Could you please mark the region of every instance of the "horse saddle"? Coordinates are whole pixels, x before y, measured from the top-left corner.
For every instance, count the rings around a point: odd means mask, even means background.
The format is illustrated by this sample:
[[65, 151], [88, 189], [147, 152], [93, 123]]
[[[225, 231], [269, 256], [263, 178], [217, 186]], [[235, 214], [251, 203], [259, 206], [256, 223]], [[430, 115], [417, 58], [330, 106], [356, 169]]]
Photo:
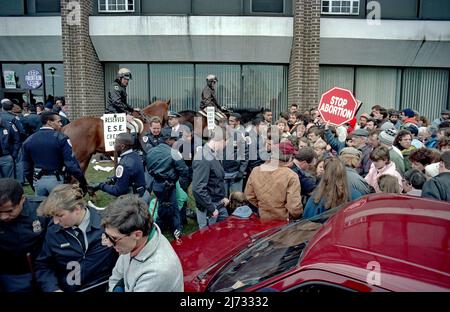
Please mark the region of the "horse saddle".
[[[226, 115], [221, 112], [220, 112], [216, 110], [215, 113], [215, 120], [218, 122], [220, 122], [227, 119]], [[204, 111], [203, 110], [199, 110], [199, 113], [203, 116], [207, 117], [207, 113]]]
[[141, 120], [137, 118], [132, 118], [134, 119], [130, 122], [127, 121], [127, 129], [128, 129], [130, 133], [136, 133], [140, 134], [142, 133], [144, 129], [144, 125], [142, 121]]

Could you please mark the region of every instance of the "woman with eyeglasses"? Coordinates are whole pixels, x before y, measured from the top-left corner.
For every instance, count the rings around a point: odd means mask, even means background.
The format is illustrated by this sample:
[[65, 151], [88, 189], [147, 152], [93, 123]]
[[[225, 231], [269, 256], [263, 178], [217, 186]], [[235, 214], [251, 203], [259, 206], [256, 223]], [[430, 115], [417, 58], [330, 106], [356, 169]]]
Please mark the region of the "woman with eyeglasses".
[[109, 281], [109, 290], [115, 292], [180, 292], [184, 290], [182, 268], [179, 258], [168, 241], [154, 222], [148, 210], [148, 205], [135, 195], [122, 195], [105, 209], [102, 220], [102, 224], [105, 229], [105, 235], [109, 242], [120, 255]]
[[105, 291], [108, 279], [116, 262], [118, 256], [114, 249], [107, 246], [102, 242], [103, 229], [100, 216], [94, 208], [86, 207], [82, 191], [78, 186], [63, 184], [54, 188], [47, 198], [38, 208], [38, 215], [53, 217], [48, 227], [41, 252], [36, 260], [36, 278], [41, 289], [46, 292], [63, 291]]

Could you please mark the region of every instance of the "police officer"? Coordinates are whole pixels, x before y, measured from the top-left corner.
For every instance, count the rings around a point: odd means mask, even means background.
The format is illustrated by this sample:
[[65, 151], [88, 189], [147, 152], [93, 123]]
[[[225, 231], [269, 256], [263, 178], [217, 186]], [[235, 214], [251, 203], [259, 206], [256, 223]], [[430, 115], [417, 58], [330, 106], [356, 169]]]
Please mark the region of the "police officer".
[[11, 100], [7, 99], [3, 99], [1, 102], [3, 111], [1, 113], [0, 111], [0, 116], [3, 120], [12, 124], [16, 127], [19, 132], [22, 143], [26, 138], [27, 136], [19, 117], [15, 114], [13, 112], [14, 104]]
[[36, 290], [34, 287], [34, 262], [37, 257], [42, 245], [47, 226], [49, 222], [48, 218], [37, 216], [37, 208], [44, 198], [40, 197], [25, 197], [23, 189], [19, 182], [12, 179], [0, 179], [0, 292], [14, 292], [18, 291], [22, 292]]
[[28, 136], [32, 135], [33, 134], [39, 130], [42, 126], [40, 115], [37, 114], [36, 108], [37, 107], [34, 106], [30, 107], [30, 109], [29, 114], [25, 116], [22, 122], [24, 129]]
[[203, 90], [201, 96], [200, 110], [205, 110], [205, 108], [211, 106], [216, 108], [216, 110], [220, 111], [220, 107], [217, 101], [217, 100], [215, 92], [216, 89], [216, 85], [218, 81], [217, 77], [211, 74], [207, 76], [206, 80], [207, 84]]
[[133, 78], [130, 70], [126, 68], [122, 68], [118, 71], [117, 78], [113, 82], [110, 89], [108, 93], [106, 113], [131, 113], [135, 110], [127, 103], [127, 97], [126, 88], [129, 82]]
[[17, 159], [21, 145], [19, 132], [18, 131], [13, 124], [3, 121], [0, 116], [0, 178], [14, 178], [14, 160]]
[[144, 173], [144, 168], [142, 160], [138, 153], [132, 150], [134, 139], [131, 133], [121, 133], [116, 138], [114, 147], [120, 157], [120, 161], [116, 169], [114, 177], [107, 182], [103, 182], [98, 184], [91, 184], [89, 188], [91, 192], [95, 192], [97, 190], [101, 190], [114, 196], [118, 196], [130, 193], [138, 194], [141, 197], [149, 204], [150, 194], [146, 189], [146, 185]]
[[160, 135], [161, 131], [162, 123], [161, 119], [156, 116], [151, 118], [149, 122], [150, 126], [149, 130], [144, 133], [141, 140], [141, 145], [145, 153], [147, 153], [154, 147], [158, 145], [163, 142], [163, 140]]
[[149, 152], [146, 157], [147, 168], [150, 174], [154, 178], [153, 187], [153, 191], [159, 202], [157, 225], [158, 224], [162, 230], [166, 224], [169, 224], [170, 229], [176, 240], [181, 234], [182, 228], [176, 195], [176, 183], [180, 178], [180, 185], [189, 185], [190, 179], [189, 170], [184, 161], [180, 152], [171, 147], [178, 138], [178, 133], [169, 128], [164, 128], [161, 133], [164, 142], [153, 148]]
[[61, 129], [61, 118], [56, 112], [43, 112], [41, 115], [41, 121], [43, 125], [38, 131], [27, 139], [23, 145], [23, 150], [22, 159], [24, 163], [24, 172], [25, 176], [32, 186], [34, 185], [36, 195], [43, 196], [47, 196], [56, 185], [63, 183], [64, 168], [66, 173], [75, 177], [79, 182], [81, 188], [86, 192], [87, 190], [87, 182], [78, 162], [74, 156], [69, 138], [59, 130]]

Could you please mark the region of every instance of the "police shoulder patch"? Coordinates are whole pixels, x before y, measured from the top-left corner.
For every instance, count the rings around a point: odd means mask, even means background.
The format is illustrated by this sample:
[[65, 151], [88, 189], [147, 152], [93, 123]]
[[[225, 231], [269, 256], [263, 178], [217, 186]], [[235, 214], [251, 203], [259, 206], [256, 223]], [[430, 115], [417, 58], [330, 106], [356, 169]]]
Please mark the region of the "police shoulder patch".
[[8, 130], [7, 129], [3, 129], [3, 133], [4, 135], [8, 135]]
[[115, 85], [114, 88], [117, 92], [118, 91], [120, 90], [119, 86]]
[[142, 140], [143, 140], [144, 143], [147, 143], [148, 141], [148, 137], [147, 136], [143, 136]]
[[123, 174], [124, 169], [122, 165], [119, 165], [116, 169], [115, 174], [117, 178], [121, 178]]

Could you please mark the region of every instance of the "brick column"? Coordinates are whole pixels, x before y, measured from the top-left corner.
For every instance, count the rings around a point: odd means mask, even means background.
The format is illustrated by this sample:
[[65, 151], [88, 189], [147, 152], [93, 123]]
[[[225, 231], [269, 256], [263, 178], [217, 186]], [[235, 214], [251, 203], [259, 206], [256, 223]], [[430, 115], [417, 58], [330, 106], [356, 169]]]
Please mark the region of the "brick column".
[[89, 17], [95, 0], [61, 0], [62, 45], [63, 51], [64, 75], [64, 83], [66, 103], [68, 106], [70, 120], [85, 116], [100, 116], [104, 111], [104, 78], [103, 67], [99, 60], [90, 38], [89, 33]]
[[320, 36], [320, 24], [321, 0], [293, 0], [294, 7], [293, 40], [290, 59], [288, 89], [288, 104], [296, 103], [299, 104], [300, 111], [303, 112], [313, 107], [318, 105], [319, 81]]

